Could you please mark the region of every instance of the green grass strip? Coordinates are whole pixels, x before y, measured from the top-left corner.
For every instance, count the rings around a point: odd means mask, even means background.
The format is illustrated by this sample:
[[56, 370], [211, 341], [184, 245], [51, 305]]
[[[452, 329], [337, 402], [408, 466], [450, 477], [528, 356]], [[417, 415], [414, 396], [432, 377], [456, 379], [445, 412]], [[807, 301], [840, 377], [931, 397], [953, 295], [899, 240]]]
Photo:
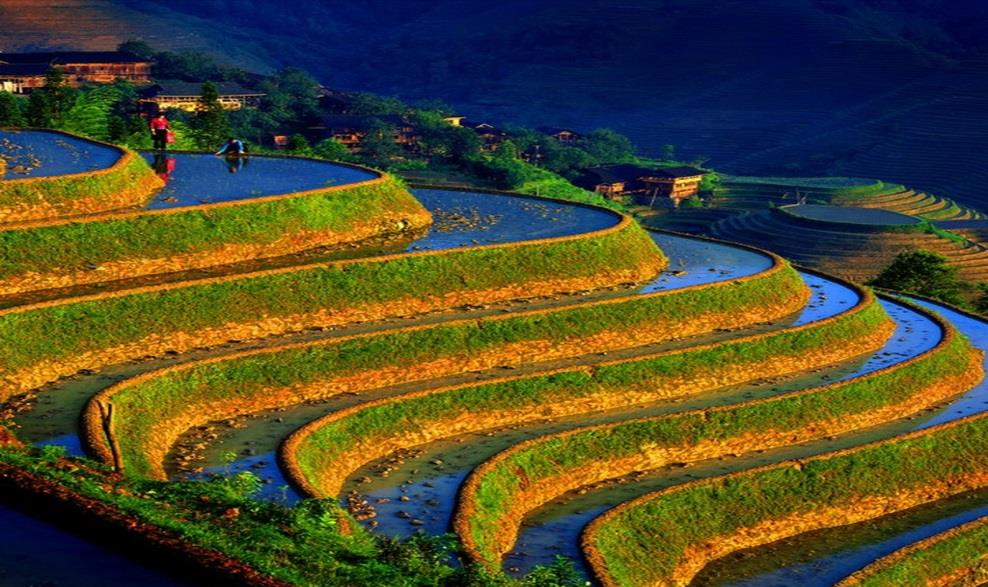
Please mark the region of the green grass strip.
[[261, 320], [363, 308], [370, 304], [388, 304], [410, 299], [442, 302], [442, 296], [493, 290], [562, 279], [593, 280], [598, 287], [610, 282], [652, 276], [664, 260], [651, 238], [633, 222], [591, 235], [525, 243], [392, 256], [360, 261], [331, 263], [174, 285], [12, 309], [0, 314], [0, 376], [9, 378], [0, 395], [27, 384], [12, 375], [43, 362], [53, 363], [142, 341], [152, 336], [167, 340], [171, 334], [193, 334], [201, 330], [233, 324], [254, 324]]
[[945, 579], [952, 576], [959, 584], [965, 577], [971, 585], [978, 584], [988, 578], [988, 517], [983, 517], [899, 550], [873, 563], [838, 584], [841, 587], [859, 586], [864, 587], [919, 587], [941, 583]]
[[[271, 243], [300, 232], [330, 231], [345, 234], [358, 223], [375, 222], [375, 218], [406, 215], [423, 217], [428, 214], [409, 192], [390, 176], [383, 181], [288, 197], [238, 201], [235, 205], [193, 207], [166, 211], [103, 217], [85, 221], [53, 224], [0, 231], [0, 279], [19, 276], [29, 272], [76, 271], [104, 263], [143, 259], [165, 259], [175, 256], [207, 252], [226, 245]], [[393, 224], [382, 228], [382, 232], [395, 231]]]
[[302, 485], [317, 488], [327, 485], [320, 479], [327, 473], [339, 474], [339, 464], [349, 453], [378, 439], [412, 434], [416, 431], [434, 428], [438, 420], [444, 421], [504, 410], [537, 411], [540, 406], [550, 406], [555, 403], [610, 394], [654, 390], [672, 381], [687, 381], [708, 376], [712, 370], [741, 369], [806, 353], [871, 333], [888, 319], [884, 311], [878, 303], [871, 303], [862, 310], [813, 328], [784, 331], [750, 340], [736, 341], [598, 366], [591, 369], [580, 368], [480, 385], [462, 387], [392, 400], [360, 409], [343, 417], [316, 423], [296, 434], [294, 452], [286, 457], [297, 462]]
[[587, 428], [548, 436], [509, 450], [490, 461], [493, 466], [467, 484], [473, 491], [460, 499], [470, 515], [463, 520], [469, 534], [464, 538], [485, 563], [495, 567], [501, 556], [496, 538], [505, 513], [520, 501], [519, 495], [530, 488], [551, 486], [553, 480], [599, 462], [630, 457], [661, 447], [689, 447], [705, 442], [727, 441], [755, 433], [787, 433], [820, 422], [830, 422], [902, 403], [945, 378], [961, 376], [969, 367], [971, 346], [963, 336], [953, 335], [944, 347], [922, 356], [901, 369], [895, 366], [843, 382], [738, 405]]
[[904, 491], [921, 489], [988, 472], [988, 415], [984, 414], [950, 424], [846, 451], [793, 463], [787, 463], [697, 482], [649, 495], [612, 510], [591, 524], [584, 534], [584, 548], [596, 549], [594, 571], [610, 585], [666, 584], [673, 580], [673, 572], [689, 548], [711, 541], [723, 540], [740, 531], [770, 520], [783, 520], [790, 516], [811, 515], [824, 508], [853, 509], [859, 500], [871, 498], [892, 498]]
[[109, 199], [118, 194], [133, 192], [137, 188], [130, 205], [137, 205], [149, 199], [153, 190], [160, 182], [144, 159], [133, 152], [114, 147], [119, 150], [126, 161], [118, 163], [106, 170], [58, 176], [20, 179], [11, 181], [0, 180], [0, 209], [15, 208], [28, 208], [47, 204], [64, 213], [73, 212], [75, 202], [85, 199]]
[[491, 352], [504, 345], [529, 341], [546, 341], [553, 346], [603, 333], [655, 329], [675, 331], [670, 322], [685, 325], [711, 314], [750, 313], [764, 307], [785, 306], [787, 301], [800, 295], [805, 286], [796, 271], [788, 266], [765, 277], [648, 295], [633, 295], [618, 301], [500, 317], [443, 324], [422, 329], [391, 331], [369, 336], [289, 347], [272, 352], [254, 353], [217, 362], [212, 361], [176, 370], [122, 388], [107, 399], [113, 406], [115, 435], [121, 450], [124, 469], [132, 475], [149, 476], [160, 464], [149, 462], [145, 445], [155, 425], [196, 405], [220, 402], [226, 405], [241, 403], [249, 405], [252, 399], [275, 389], [310, 384], [326, 379], [392, 367], [413, 369], [419, 363], [444, 359], [468, 360], [477, 354]]

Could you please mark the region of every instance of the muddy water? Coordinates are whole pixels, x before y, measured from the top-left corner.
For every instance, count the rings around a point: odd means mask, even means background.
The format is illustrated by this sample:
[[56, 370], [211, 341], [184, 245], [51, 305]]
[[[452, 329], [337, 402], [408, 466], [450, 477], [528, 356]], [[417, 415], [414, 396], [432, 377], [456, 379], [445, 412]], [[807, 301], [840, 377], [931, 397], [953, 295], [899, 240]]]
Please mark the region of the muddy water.
[[[869, 563], [902, 547], [988, 514], [988, 491], [979, 491], [870, 522], [811, 534], [728, 557], [709, 566], [698, 580], [700, 584], [737, 584], [751, 586], [766, 586], [800, 584], [811, 585], [829, 585], [863, 567]], [[935, 413], [912, 424], [911, 429], [925, 428], [984, 411], [988, 406], [988, 380], [984, 380], [959, 398]], [[977, 348], [988, 351], [988, 326], [985, 322], [931, 302], [912, 300], [917, 304], [939, 313], [967, 336]]]
[[17, 530], [0, 532], [0, 585], [21, 587], [44, 586], [103, 587], [113, 585], [140, 585], [144, 587], [169, 587], [189, 584], [142, 565], [105, 547], [88, 542], [71, 533], [4, 506], [0, 506], [0, 528]]
[[46, 177], [78, 173], [108, 168], [118, 161], [121, 155], [118, 150], [82, 139], [71, 137], [57, 133], [32, 130], [26, 131], [0, 130], [0, 156], [7, 161], [7, 173], [0, 177], [0, 181], [27, 178]]

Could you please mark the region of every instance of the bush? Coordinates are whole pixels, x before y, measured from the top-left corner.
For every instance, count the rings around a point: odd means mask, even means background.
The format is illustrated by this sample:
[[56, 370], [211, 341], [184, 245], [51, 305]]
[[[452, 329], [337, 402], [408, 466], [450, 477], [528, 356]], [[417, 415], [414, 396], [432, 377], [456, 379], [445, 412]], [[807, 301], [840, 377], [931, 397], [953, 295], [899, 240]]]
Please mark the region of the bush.
[[947, 257], [937, 253], [925, 250], [908, 250], [897, 255], [893, 262], [874, 279], [870, 281], [869, 285], [916, 294], [944, 301], [953, 304], [963, 304], [961, 294], [964, 288], [958, 277], [957, 269], [949, 265]]

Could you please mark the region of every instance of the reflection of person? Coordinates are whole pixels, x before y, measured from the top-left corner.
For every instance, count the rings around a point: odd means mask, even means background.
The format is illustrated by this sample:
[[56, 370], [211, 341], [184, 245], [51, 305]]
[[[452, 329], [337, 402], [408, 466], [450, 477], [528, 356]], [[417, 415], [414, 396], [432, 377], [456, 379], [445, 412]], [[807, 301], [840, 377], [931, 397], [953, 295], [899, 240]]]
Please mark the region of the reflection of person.
[[246, 156], [232, 155], [228, 154], [225, 158], [229, 173], [237, 173], [246, 166], [248, 160]]
[[156, 153], [152, 163], [152, 167], [157, 175], [164, 181], [167, 182], [171, 179], [171, 176], [174, 171], [176, 166], [176, 162], [175, 158], [169, 157], [163, 153]]
[[169, 130], [169, 122], [163, 113], [158, 113], [150, 122], [150, 129], [153, 137], [154, 149], [164, 151], [167, 147], [167, 141]]
[[229, 157], [243, 156], [247, 154], [246, 145], [241, 141], [232, 137], [230, 137], [220, 150], [215, 153], [217, 156], [226, 154]]

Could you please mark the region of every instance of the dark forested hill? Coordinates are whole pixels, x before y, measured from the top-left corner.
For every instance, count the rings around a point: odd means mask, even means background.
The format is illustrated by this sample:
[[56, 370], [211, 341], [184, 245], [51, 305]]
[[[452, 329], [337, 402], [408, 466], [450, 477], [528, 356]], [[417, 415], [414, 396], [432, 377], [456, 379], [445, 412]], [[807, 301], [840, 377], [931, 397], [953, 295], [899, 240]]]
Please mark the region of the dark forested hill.
[[[301, 65], [331, 86], [396, 94], [409, 99], [440, 97], [470, 116], [519, 123], [614, 128], [631, 136], [647, 153], [673, 143], [684, 158], [704, 157], [720, 168], [749, 173], [835, 173], [880, 176], [984, 206], [982, 187], [988, 176], [988, 57], [988, 2], [971, 0], [456, 0], [330, 0], [284, 3], [259, 0], [80, 0], [74, 3], [118, 18], [113, 31], [128, 28], [162, 47], [181, 39], [184, 46], [206, 46], [254, 66]], [[26, 0], [0, 0], [0, 7], [24, 4]]]

